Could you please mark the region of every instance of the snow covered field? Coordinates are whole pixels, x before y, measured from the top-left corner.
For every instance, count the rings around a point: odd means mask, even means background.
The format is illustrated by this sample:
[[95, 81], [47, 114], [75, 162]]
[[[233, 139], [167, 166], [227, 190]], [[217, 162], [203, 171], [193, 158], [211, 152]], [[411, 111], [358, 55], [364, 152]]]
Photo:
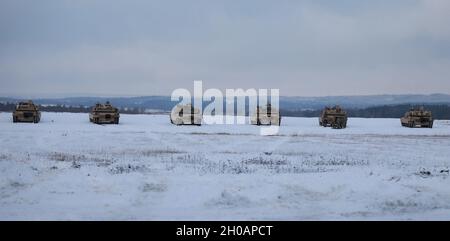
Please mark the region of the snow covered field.
[[348, 129], [335, 130], [318, 126], [317, 118], [283, 118], [280, 133], [276, 136], [259, 136], [259, 127], [247, 125], [173, 126], [166, 115], [122, 115], [120, 125], [96, 125], [88, 123], [88, 114], [42, 113], [42, 122], [38, 124], [12, 124], [10, 113], [0, 113], [0, 220], [123, 220], [348, 220], [423, 220], [450, 220], [450, 121], [436, 121], [434, 129], [416, 129], [402, 128], [398, 119], [349, 119]]

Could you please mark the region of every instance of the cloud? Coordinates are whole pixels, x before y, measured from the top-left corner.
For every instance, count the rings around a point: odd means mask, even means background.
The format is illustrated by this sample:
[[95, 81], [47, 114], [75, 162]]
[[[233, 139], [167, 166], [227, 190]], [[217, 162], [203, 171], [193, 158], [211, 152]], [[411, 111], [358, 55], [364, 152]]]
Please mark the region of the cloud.
[[206, 88], [280, 88], [281, 95], [323, 95], [450, 92], [450, 84], [446, 80], [450, 75], [450, 29], [446, 26], [450, 19], [450, 2], [443, 0], [358, 1], [354, 0], [332, 1], [211, 1], [19, 1], [0, 2], [0, 51], [0, 93], [35, 94], [54, 93], [72, 95], [79, 93], [109, 95], [134, 95], [169, 94], [174, 88], [192, 88], [192, 80], [203, 79]]

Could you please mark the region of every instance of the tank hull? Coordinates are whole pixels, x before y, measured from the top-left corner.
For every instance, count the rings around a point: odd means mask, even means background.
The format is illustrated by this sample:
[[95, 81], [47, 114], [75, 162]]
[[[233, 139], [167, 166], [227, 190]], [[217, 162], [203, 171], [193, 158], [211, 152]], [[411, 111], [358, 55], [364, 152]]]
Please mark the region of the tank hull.
[[106, 113], [104, 114], [90, 114], [89, 118], [90, 120], [90, 122], [97, 124], [119, 124], [120, 115], [116, 113]]
[[348, 121], [347, 117], [337, 116], [327, 116], [325, 117], [320, 117], [319, 120], [319, 125], [325, 127], [331, 127], [334, 129], [343, 129], [347, 127], [347, 121]]
[[41, 118], [40, 112], [35, 112], [19, 111], [15, 111], [13, 114], [13, 122], [16, 123], [39, 123]]
[[434, 121], [432, 120], [412, 120], [408, 118], [401, 118], [401, 122], [402, 126], [410, 128], [433, 128]]
[[259, 116], [255, 115], [250, 119], [250, 123], [253, 125], [268, 125], [266, 126], [273, 125], [278, 125], [278, 127], [281, 123], [281, 118], [279, 115], [265, 116]]

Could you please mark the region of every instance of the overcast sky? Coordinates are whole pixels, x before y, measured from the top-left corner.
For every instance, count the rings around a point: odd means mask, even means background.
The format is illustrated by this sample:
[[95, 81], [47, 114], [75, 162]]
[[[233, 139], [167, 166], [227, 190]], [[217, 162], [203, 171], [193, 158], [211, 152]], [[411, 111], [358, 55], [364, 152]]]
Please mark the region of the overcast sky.
[[193, 80], [204, 80], [204, 88], [280, 88], [280, 95], [299, 96], [355, 95], [375, 94], [432, 93], [450, 93], [450, 0], [321, 0], [269, 1], [257, 0], [191, 1], [75, 0], [0, 0], [0, 95], [42, 97], [88, 95], [115, 96], [167, 95], [177, 88], [193, 89]]

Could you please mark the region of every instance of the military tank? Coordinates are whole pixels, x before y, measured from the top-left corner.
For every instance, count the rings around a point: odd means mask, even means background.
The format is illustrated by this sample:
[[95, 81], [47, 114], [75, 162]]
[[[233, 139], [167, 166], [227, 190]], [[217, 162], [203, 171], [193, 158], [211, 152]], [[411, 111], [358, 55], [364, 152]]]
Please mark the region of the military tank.
[[347, 127], [347, 123], [348, 117], [346, 112], [338, 105], [335, 105], [337, 106], [331, 108], [329, 107], [325, 107], [325, 108], [322, 112], [320, 117], [319, 118], [319, 125], [325, 127], [331, 127], [334, 129], [342, 129]]
[[120, 116], [119, 110], [111, 105], [110, 102], [107, 102], [104, 104], [97, 103], [92, 109], [90, 114], [89, 115], [90, 122], [97, 124], [119, 124], [119, 120]]
[[401, 118], [401, 122], [402, 126], [412, 128], [432, 128], [434, 120], [433, 121], [432, 112], [430, 111], [424, 110], [423, 106], [420, 108], [413, 108], [409, 111], [405, 113], [404, 117]]
[[170, 115], [170, 120], [172, 124], [177, 125], [195, 125], [200, 126], [202, 123], [202, 114], [199, 109], [194, 107], [192, 104], [188, 104], [184, 105], [178, 105], [173, 108]]
[[275, 108], [270, 105], [272, 104], [268, 104], [268, 105], [262, 107], [258, 106], [255, 113], [251, 116], [250, 121], [252, 125], [278, 125], [278, 127], [281, 123], [281, 116], [279, 111]]
[[13, 121], [14, 123], [21, 122], [38, 123], [40, 122], [41, 114], [37, 105], [36, 105], [30, 100], [25, 102], [20, 102], [16, 105], [16, 109], [13, 113]]

